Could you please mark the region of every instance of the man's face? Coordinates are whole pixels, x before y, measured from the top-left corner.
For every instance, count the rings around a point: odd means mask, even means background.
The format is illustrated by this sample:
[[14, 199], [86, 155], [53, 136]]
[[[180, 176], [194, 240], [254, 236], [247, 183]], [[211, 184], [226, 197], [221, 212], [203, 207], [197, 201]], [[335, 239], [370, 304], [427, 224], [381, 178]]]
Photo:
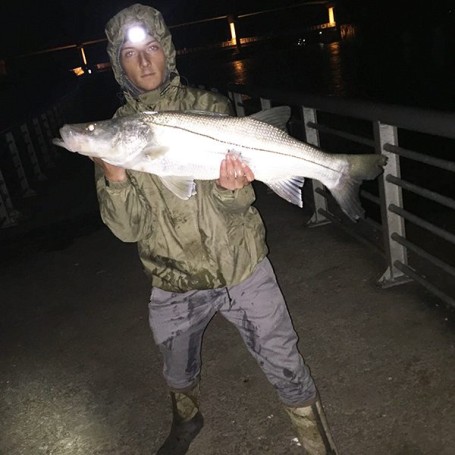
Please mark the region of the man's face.
[[148, 34], [145, 40], [134, 44], [130, 41], [126, 41], [121, 49], [120, 62], [129, 80], [137, 87], [145, 92], [153, 90], [159, 87], [164, 81], [166, 74], [166, 58], [163, 50], [160, 44]]

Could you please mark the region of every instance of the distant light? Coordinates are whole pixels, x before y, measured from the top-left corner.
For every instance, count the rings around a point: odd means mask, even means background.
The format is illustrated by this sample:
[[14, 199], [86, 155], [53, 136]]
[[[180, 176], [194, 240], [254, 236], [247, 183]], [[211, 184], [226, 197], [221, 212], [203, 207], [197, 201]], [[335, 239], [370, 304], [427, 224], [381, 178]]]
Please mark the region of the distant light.
[[231, 41], [234, 43], [232, 44], [237, 44], [237, 42], [235, 26], [234, 22], [229, 23], [231, 35]]
[[329, 19], [329, 23], [331, 26], [335, 26], [336, 24], [334, 12], [334, 7], [329, 7], [328, 10]]
[[78, 68], [73, 68], [72, 71], [76, 76], [82, 76], [84, 73], [84, 71], [82, 67], [76, 67]]
[[126, 35], [128, 40], [132, 43], [137, 43], [141, 42], [145, 40], [147, 36], [147, 32], [146, 31], [143, 27], [139, 26], [133, 26], [127, 31]]
[[84, 49], [82, 46], [80, 49], [81, 55], [84, 65], [87, 65], [87, 60]]

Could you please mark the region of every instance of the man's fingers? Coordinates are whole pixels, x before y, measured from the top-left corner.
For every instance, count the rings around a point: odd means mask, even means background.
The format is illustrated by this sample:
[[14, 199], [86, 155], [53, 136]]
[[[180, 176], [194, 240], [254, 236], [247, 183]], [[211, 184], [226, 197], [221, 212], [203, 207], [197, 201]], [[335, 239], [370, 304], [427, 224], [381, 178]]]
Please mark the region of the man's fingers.
[[219, 185], [227, 189], [240, 189], [247, 185], [254, 180], [254, 174], [247, 164], [243, 162], [239, 156], [230, 152], [229, 152], [221, 163], [220, 168], [220, 176], [217, 182]]
[[225, 159], [223, 160], [222, 161], [220, 167], [220, 176], [221, 178], [226, 176], [227, 172], [227, 160]]
[[253, 171], [250, 168], [246, 163], [242, 162], [242, 167], [243, 173], [248, 182], [252, 182], [255, 179]]

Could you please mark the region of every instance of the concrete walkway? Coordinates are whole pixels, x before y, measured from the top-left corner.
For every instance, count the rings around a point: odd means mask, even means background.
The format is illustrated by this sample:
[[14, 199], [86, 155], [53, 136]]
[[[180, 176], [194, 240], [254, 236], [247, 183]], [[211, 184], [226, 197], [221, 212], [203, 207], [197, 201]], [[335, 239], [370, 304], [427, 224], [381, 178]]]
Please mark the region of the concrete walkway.
[[[62, 191], [61, 187], [50, 188], [35, 219], [34, 232], [23, 228], [19, 237], [2, 233], [0, 279], [1, 324], [0, 331], [0, 455], [153, 454], [167, 433], [171, 418], [164, 383], [161, 376], [161, 362], [148, 327], [147, 310], [149, 287], [136, 256], [135, 245], [121, 243], [99, 222], [93, 190], [85, 184], [92, 179], [88, 172], [78, 172], [65, 182], [66, 199], [74, 200], [75, 208], [67, 218], [68, 208], [53, 205]], [[258, 187], [258, 204], [267, 225], [270, 255], [300, 337], [300, 348], [318, 384], [341, 455], [451, 455], [455, 453], [455, 372], [453, 324], [436, 300], [414, 283], [382, 291], [375, 282], [385, 269], [380, 256], [332, 225], [313, 229], [304, 227], [306, 213]], [[278, 455], [302, 453], [293, 440], [293, 431], [272, 389], [242, 344], [238, 333], [218, 315], [206, 331], [203, 353], [202, 409], [207, 423], [189, 451], [189, 455]]]

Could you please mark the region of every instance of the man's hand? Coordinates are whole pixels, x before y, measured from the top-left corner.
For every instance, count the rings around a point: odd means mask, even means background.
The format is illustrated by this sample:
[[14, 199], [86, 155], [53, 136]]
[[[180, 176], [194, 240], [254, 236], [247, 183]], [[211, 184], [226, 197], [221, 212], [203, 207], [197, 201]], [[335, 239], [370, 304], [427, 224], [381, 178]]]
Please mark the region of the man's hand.
[[221, 163], [220, 170], [220, 176], [216, 183], [223, 188], [229, 190], [241, 189], [250, 183], [254, 180], [254, 175], [252, 171], [245, 162], [243, 162], [239, 156], [234, 153], [228, 152], [225, 158]]
[[127, 179], [127, 175], [125, 169], [117, 166], [112, 165], [106, 162], [99, 158], [94, 158], [90, 157], [94, 163], [102, 169], [105, 177], [108, 181], [115, 182], [122, 182]]

